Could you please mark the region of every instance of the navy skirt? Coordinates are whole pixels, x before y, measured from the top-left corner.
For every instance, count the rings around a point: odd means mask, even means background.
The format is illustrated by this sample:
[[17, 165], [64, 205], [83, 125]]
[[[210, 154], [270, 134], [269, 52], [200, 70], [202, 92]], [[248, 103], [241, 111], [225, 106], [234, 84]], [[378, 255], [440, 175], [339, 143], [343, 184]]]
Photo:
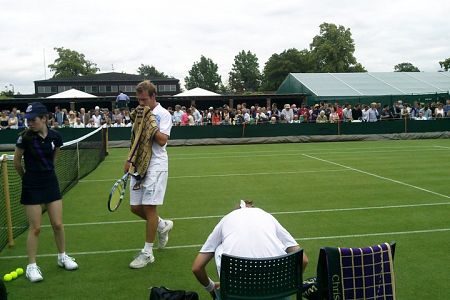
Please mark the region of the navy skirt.
[[25, 173], [22, 179], [22, 183], [21, 204], [26, 205], [31, 205], [46, 204], [58, 200], [62, 199], [60, 191], [57, 177], [55, 171], [46, 171], [42, 172], [25, 172]]

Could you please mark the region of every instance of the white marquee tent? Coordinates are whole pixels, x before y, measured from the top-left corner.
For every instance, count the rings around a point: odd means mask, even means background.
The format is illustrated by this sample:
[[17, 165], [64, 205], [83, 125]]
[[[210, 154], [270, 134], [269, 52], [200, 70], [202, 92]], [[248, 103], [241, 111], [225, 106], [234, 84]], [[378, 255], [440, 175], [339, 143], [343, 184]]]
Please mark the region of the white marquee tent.
[[70, 98], [74, 99], [79, 98], [97, 98], [97, 96], [84, 92], [72, 88], [72, 89], [56, 94], [46, 97], [47, 98]]
[[221, 95], [198, 87], [195, 88], [175, 95], [174, 95], [175, 97], [194, 96], [216, 96]]

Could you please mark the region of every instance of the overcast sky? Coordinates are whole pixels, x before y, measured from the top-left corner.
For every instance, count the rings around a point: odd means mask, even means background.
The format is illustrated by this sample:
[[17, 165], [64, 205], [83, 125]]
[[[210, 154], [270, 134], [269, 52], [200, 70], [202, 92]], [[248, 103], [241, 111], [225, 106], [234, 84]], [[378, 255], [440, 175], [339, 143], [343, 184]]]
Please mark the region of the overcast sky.
[[235, 55], [242, 50], [249, 50], [258, 56], [261, 71], [271, 55], [290, 48], [307, 49], [314, 36], [319, 34], [319, 25], [324, 22], [333, 23], [350, 29], [356, 46], [355, 57], [370, 72], [392, 71], [395, 64], [409, 61], [423, 71], [435, 72], [440, 69], [438, 62], [450, 57], [450, 1], [438, 0], [380, 0], [376, 1], [352, 0], [278, 0], [231, 0], [221, 1], [207, 0], [173, 1], [59, 0], [0, 0], [0, 91], [11, 84], [17, 93], [34, 93], [34, 80], [49, 79], [52, 75], [46, 66], [56, 59], [55, 47], [64, 47], [83, 53], [87, 59], [97, 64], [102, 72], [118, 72], [135, 73], [141, 63], [155, 66], [158, 70], [181, 80], [187, 75], [194, 62], [199, 61], [201, 54], [211, 59], [218, 65], [222, 81], [227, 82]]

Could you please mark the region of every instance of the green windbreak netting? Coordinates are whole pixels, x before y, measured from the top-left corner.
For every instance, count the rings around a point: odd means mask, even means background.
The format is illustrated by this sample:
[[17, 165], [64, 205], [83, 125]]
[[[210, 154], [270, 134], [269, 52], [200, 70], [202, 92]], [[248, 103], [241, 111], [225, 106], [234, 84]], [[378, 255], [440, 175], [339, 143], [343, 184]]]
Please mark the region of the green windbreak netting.
[[[106, 133], [106, 129], [99, 128], [76, 140], [64, 143], [56, 162], [56, 172], [58, 177], [61, 193], [64, 194], [82, 178], [96, 168], [101, 161], [103, 161], [106, 154]], [[13, 167], [13, 155], [3, 155], [1, 159], [7, 162], [1, 164], [2, 178], [0, 185], [0, 250], [4, 248], [8, 243], [8, 239], [7, 216], [5, 204], [6, 199], [3, 169], [6, 168], [10, 199], [12, 226], [13, 224], [13, 237], [15, 238], [26, 230], [28, 226], [23, 207], [20, 203], [21, 187], [21, 180]]]

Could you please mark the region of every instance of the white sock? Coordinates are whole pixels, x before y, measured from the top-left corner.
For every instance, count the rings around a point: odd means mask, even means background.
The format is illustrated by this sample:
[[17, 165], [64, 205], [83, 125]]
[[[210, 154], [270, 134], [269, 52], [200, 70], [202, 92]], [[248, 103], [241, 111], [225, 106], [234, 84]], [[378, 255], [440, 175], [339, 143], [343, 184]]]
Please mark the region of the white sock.
[[145, 254], [152, 255], [153, 253], [153, 243], [149, 243], [145, 242], [144, 248], [143, 251]]
[[58, 253], [58, 259], [60, 259], [60, 260], [67, 254], [64, 252], [60, 253]]
[[36, 267], [37, 266], [36, 262], [34, 263], [28, 264], [27, 268], [28, 267]]
[[166, 225], [164, 220], [163, 219], [159, 217], [157, 231], [160, 232], [161, 232]]

